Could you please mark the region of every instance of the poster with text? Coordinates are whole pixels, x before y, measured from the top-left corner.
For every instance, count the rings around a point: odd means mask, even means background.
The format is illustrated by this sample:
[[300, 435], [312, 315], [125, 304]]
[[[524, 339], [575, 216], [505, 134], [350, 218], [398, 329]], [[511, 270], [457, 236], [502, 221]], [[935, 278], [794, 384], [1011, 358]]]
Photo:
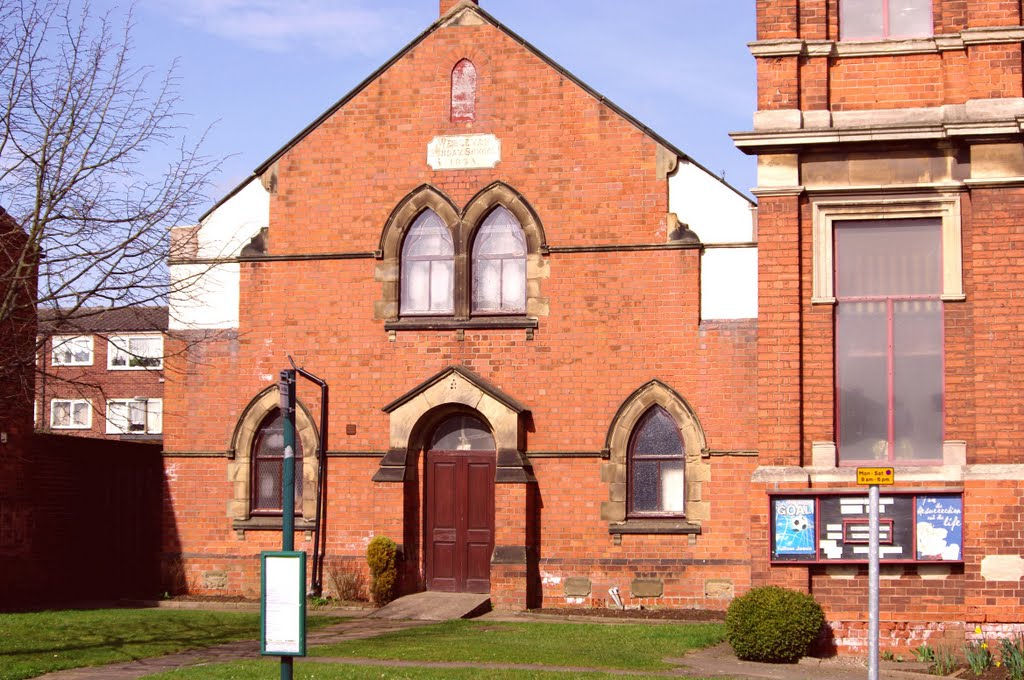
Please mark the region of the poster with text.
[[963, 506], [962, 497], [958, 495], [923, 495], [917, 497], [916, 508], [916, 545], [917, 559], [924, 561], [958, 561], [962, 560], [963, 528], [962, 522]]
[[816, 557], [816, 525], [815, 498], [774, 498], [773, 503], [774, 527], [773, 558]]

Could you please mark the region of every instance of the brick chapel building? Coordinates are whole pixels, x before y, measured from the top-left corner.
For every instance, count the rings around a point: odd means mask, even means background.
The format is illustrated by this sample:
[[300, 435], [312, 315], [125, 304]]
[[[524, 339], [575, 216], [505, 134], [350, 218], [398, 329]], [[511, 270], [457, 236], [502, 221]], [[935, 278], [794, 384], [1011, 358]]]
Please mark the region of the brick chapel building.
[[327, 570], [365, 571], [365, 545], [377, 534], [401, 543], [404, 593], [427, 589], [490, 593], [494, 607], [604, 603], [615, 586], [628, 604], [723, 608], [734, 593], [749, 588], [747, 481], [756, 469], [756, 251], [751, 202], [520, 38], [474, 2], [442, 0], [438, 21], [280, 150], [194, 227], [177, 232], [192, 254], [171, 264], [174, 277], [201, 276], [203, 292], [171, 299], [163, 425], [167, 492], [164, 548], [168, 573], [190, 590], [257, 594], [260, 551], [281, 546], [281, 425], [276, 382], [290, 358], [330, 384], [330, 437], [322, 455], [318, 388], [299, 382], [300, 485], [296, 549], [314, 550], [318, 492], [327, 506], [320, 522]]
[[[812, 592], [824, 607], [839, 651], [863, 651], [867, 631], [865, 491], [854, 484], [856, 466], [894, 466], [896, 484], [883, 494], [883, 648], [908, 648], [946, 638], [958, 643], [978, 625], [991, 635], [1019, 628], [1024, 561], [1019, 536], [1024, 469], [1016, 460], [1024, 415], [1018, 403], [1024, 306], [1017, 292], [1024, 270], [1013, 255], [1024, 213], [1024, 165], [1020, 3], [986, 0], [758, 0], [758, 107], [751, 130], [733, 135], [740, 148], [758, 157], [758, 226], [752, 227], [751, 204], [670, 144], [580, 82], [473, 3], [444, 0], [436, 23], [256, 170], [254, 176], [178, 237], [189, 240], [193, 257], [173, 263], [174, 276], [203, 275], [210, 293], [172, 301], [171, 330], [193, 346], [187, 358], [169, 350], [165, 405], [166, 559], [190, 589], [256, 593], [259, 550], [280, 546], [280, 428], [275, 381], [289, 356], [330, 383], [330, 441], [319, 458], [318, 391], [301, 386], [302, 488], [296, 546], [310, 551], [320, 526], [328, 568], [361, 569], [366, 541], [382, 533], [403, 545], [403, 588], [488, 592], [495, 607], [605, 604], [616, 587], [628, 604], [721, 609], [753, 585], [776, 583]], [[317, 493], [327, 506], [317, 525]]]
[[751, 46], [758, 68], [758, 107], [751, 131], [733, 135], [739, 147], [758, 158], [759, 278], [757, 431], [759, 466], [752, 479], [750, 570], [752, 583], [777, 583], [810, 591], [824, 605], [840, 650], [866, 650], [867, 591], [864, 501], [855, 484], [856, 465], [895, 465], [895, 485], [882, 496], [881, 648], [912, 647], [945, 639], [957, 647], [980, 625], [985, 635], [1003, 637], [1020, 628], [1024, 566], [1021, 541], [1024, 419], [1020, 398], [1024, 385], [1024, 266], [1015, 252], [1024, 242], [1024, 172], [1021, 3], [999, 0], [770, 0], [757, 2], [757, 40]]

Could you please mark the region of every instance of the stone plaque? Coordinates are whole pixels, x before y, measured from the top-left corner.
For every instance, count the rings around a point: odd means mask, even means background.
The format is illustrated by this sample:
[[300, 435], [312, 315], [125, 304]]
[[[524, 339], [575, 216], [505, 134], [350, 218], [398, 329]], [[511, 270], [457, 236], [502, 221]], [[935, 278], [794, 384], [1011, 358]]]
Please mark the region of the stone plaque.
[[473, 134], [469, 135], [440, 136], [432, 139], [427, 148], [427, 162], [433, 170], [469, 169], [478, 169], [493, 168], [501, 159], [501, 141], [493, 134]]

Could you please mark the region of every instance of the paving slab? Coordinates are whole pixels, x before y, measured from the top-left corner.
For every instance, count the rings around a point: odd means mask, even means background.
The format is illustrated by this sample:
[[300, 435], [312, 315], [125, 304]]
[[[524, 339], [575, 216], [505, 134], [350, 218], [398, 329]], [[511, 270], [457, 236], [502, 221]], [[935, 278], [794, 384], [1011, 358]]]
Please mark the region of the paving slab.
[[442, 621], [476, 617], [491, 610], [490, 597], [486, 594], [456, 593], [444, 593], [433, 591], [426, 591], [399, 598], [370, 614], [368, 618], [383, 619]]

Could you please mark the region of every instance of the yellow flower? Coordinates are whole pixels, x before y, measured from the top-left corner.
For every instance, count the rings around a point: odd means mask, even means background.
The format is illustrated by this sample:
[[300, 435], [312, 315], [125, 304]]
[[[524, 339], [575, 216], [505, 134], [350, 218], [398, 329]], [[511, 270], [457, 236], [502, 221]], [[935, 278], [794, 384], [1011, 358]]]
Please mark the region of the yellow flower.
[[997, 660], [995, 663], [996, 668], [997, 667], [1001, 666], [1001, 660]]
[[983, 649], [988, 649], [988, 647], [987, 642], [982, 642], [981, 647]]
[[983, 632], [979, 624], [975, 629], [975, 634], [980, 634]]

